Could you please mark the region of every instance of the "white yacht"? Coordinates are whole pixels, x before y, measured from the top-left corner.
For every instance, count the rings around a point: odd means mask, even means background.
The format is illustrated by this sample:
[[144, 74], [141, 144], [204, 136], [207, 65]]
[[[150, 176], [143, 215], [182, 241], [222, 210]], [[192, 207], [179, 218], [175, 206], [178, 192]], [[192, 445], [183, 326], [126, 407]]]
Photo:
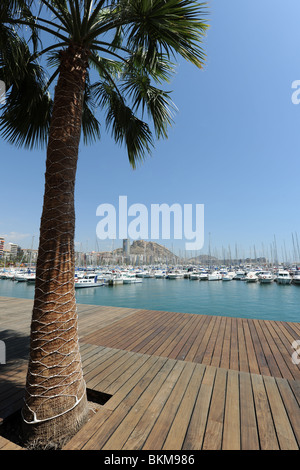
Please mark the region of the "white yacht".
[[206, 271], [201, 271], [199, 275], [199, 280], [201, 281], [208, 280], [208, 272]]
[[208, 274], [208, 280], [211, 281], [218, 280], [222, 280], [222, 274], [218, 271], [213, 271], [213, 272]]
[[144, 275], [144, 278], [154, 278], [155, 276], [154, 272], [151, 270], [147, 271]]
[[15, 273], [14, 280], [17, 282], [26, 282], [27, 278], [26, 279], [27, 273], [28, 272], [22, 271], [18, 271]]
[[33, 273], [29, 273], [27, 276], [27, 279], [26, 280], [27, 284], [34, 284], [36, 280], [36, 274], [35, 272], [31, 272]]
[[139, 279], [137, 278], [135, 273], [133, 272], [122, 273], [123, 280], [123, 284], [130, 284], [137, 283], [141, 283], [143, 282], [142, 279]]
[[231, 271], [228, 272], [223, 274], [222, 279], [224, 281], [231, 281], [233, 280], [235, 276], [235, 272]]
[[274, 277], [272, 273], [269, 271], [261, 271], [258, 275], [258, 279], [261, 284], [272, 283], [274, 281]]
[[200, 273], [198, 272], [191, 272], [189, 275], [189, 279], [192, 280], [199, 280], [200, 278]]
[[136, 271], [136, 277], [139, 278], [143, 278], [147, 276], [148, 272], [149, 271], [142, 270], [138, 270], [140, 271]]
[[234, 277], [234, 280], [244, 280], [245, 278], [245, 271], [240, 269], [241, 270], [237, 270]]
[[81, 288], [98, 287], [103, 285], [103, 283], [99, 283], [97, 279], [97, 276], [88, 274], [82, 277], [76, 277], [75, 280], [75, 289]]
[[298, 271], [296, 271], [293, 277], [293, 283], [295, 284], [299, 284], [300, 286], [300, 270]]
[[252, 282], [256, 282], [258, 281], [258, 277], [256, 272], [254, 271], [249, 271], [246, 275], [245, 277], [245, 281], [250, 283]]
[[285, 270], [279, 270], [277, 274], [276, 280], [278, 284], [282, 284], [287, 285], [291, 284], [292, 280], [292, 278], [289, 272]]
[[124, 276], [122, 273], [116, 272], [114, 274], [113, 272], [111, 278], [108, 279], [104, 282], [108, 285], [114, 286], [115, 285], [119, 285], [124, 283]]
[[177, 269], [176, 269], [169, 271], [167, 274], [167, 278], [170, 279], [183, 279], [184, 277], [184, 272], [181, 271]]
[[158, 279], [162, 279], [166, 277], [166, 272], [163, 270], [155, 270], [154, 275], [155, 278]]

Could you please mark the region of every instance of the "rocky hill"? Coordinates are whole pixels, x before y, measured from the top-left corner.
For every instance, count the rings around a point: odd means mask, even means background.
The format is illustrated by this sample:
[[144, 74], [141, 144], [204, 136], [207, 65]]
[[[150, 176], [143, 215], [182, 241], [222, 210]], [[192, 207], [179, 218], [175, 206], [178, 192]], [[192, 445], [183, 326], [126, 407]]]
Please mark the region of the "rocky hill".
[[[130, 255], [140, 255], [151, 256], [158, 259], [173, 259], [177, 262], [178, 257], [171, 252], [170, 250], [159, 244], [155, 242], [150, 241], [148, 242], [144, 240], [134, 240], [130, 246]], [[114, 250], [115, 255], [120, 255], [124, 252], [122, 248], [117, 248], [119, 249]]]

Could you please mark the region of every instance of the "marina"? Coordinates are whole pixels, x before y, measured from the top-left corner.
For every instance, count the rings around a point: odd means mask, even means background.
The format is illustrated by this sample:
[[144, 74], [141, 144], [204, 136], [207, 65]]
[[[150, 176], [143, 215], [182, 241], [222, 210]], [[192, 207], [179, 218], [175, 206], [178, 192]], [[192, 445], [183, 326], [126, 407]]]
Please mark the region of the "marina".
[[[300, 440], [300, 367], [291, 357], [291, 344], [300, 336], [300, 324], [296, 323], [211, 316], [139, 309], [78, 304], [80, 344], [84, 374], [88, 389], [104, 393], [108, 400], [101, 405], [90, 420], [62, 450], [200, 450], [299, 450]], [[7, 346], [7, 363], [1, 367], [0, 421], [20, 409], [24, 392], [28, 352], [32, 300], [0, 297], [1, 335]], [[0, 449], [23, 449], [18, 444], [0, 436]]]
[[[261, 319], [291, 321], [298, 322], [300, 317], [300, 293], [299, 272], [295, 269], [274, 269], [263, 267], [255, 269], [251, 267], [245, 268], [219, 268], [210, 270], [198, 267], [172, 268], [157, 266], [145, 266], [136, 268], [128, 266], [108, 266], [102, 267], [76, 270], [75, 285], [77, 303], [169, 311], [174, 312]], [[17, 270], [3, 271], [0, 281], [0, 296], [34, 299], [34, 284], [33, 277], [35, 273], [31, 272], [26, 282], [18, 280], [21, 273]]]

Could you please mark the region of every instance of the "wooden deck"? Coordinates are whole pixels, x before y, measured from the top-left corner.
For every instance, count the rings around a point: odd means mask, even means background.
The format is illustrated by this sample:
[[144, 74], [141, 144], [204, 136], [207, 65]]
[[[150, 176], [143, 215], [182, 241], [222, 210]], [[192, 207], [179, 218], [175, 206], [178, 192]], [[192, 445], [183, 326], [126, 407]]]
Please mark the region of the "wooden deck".
[[[300, 450], [300, 366], [292, 363], [292, 342], [300, 338], [300, 323], [294, 323], [211, 316], [85, 305], [78, 305], [80, 342], [84, 373], [88, 388], [106, 393], [111, 397], [64, 449], [143, 450], [158, 450], [239, 449], [246, 450], [265, 449]], [[0, 339], [5, 341], [7, 348], [7, 364], [0, 366], [0, 420], [21, 407], [26, 373], [32, 301], [0, 297]], [[0, 451], [15, 445], [0, 438]]]

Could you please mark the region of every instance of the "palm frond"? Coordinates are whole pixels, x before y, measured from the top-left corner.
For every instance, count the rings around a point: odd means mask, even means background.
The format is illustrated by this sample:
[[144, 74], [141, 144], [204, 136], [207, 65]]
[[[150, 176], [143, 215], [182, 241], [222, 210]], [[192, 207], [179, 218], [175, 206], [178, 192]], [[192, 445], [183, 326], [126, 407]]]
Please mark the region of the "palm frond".
[[151, 85], [149, 77], [143, 74], [132, 74], [127, 77], [122, 87], [125, 92], [127, 92], [132, 101], [132, 106], [134, 111], [141, 109], [143, 116], [146, 109], [149, 116], [152, 120], [157, 138], [167, 137], [167, 130], [173, 121], [173, 116], [176, 108], [170, 97], [170, 93], [157, 88]]
[[166, 1], [156, 0], [149, 1], [145, 0], [122, 0], [118, 2], [120, 10], [119, 15], [124, 16], [125, 15], [131, 18], [131, 22], [127, 20], [127, 27], [126, 31], [129, 46], [135, 50], [141, 47], [147, 51], [147, 59], [149, 63], [155, 58], [156, 54], [164, 52], [170, 57], [178, 54], [198, 67], [202, 67], [205, 61], [205, 53], [200, 45], [202, 42], [208, 26], [201, 18], [205, 15], [206, 4], [191, 0], [170, 0]]
[[49, 93], [45, 93], [46, 79], [43, 69], [38, 65], [34, 63], [28, 63], [26, 69], [20, 77], [13, 82], [7, 94], [5, 106], [2, 107], [2, 113], [0, 117], [0, 131], [3, 136], [8, 142], [17, 146], [26, 148], [41, 147], [47, 142], [48, 138], [52, 107], [53, 104]]
[[99, 104], [106, 112], [106, 128], [111, 131], [112, 136], [118, 144], [125, 144], [127, 151], [130, 164], [135, 169], [137, 162], [144, 160], [145, 156], [151, 153], [151, 148], [153, 144], [152, 134], [148, 124], [139, 119], [133, 112], [131, 108], [127, 106], [122, 97], [111, 84], [103, 82], [96, 84], [96, 90], [95, 94], [98, 96]]
[[101, 127], [99, 122], [96, 116], [96, 101], [94, 93], [94, 88], [92, 87], [88, 78], [87, 80], [84, 97], [83, 103], [82, 124], [82, 132], [83, 136], [84, 144], [93, 143], [100, 139], [101, 135], [100, 129]]
[[138, 69], [144, 70], [155, 82], [160, 83], [168, 83], [171, 79], [175, 72], [175, 64], [171, 62], [165, 53], [156, 54], [150, 65], [147, 60], [147, 51], [141, 47], [132, 52], [127, 62], [127, 68]]

